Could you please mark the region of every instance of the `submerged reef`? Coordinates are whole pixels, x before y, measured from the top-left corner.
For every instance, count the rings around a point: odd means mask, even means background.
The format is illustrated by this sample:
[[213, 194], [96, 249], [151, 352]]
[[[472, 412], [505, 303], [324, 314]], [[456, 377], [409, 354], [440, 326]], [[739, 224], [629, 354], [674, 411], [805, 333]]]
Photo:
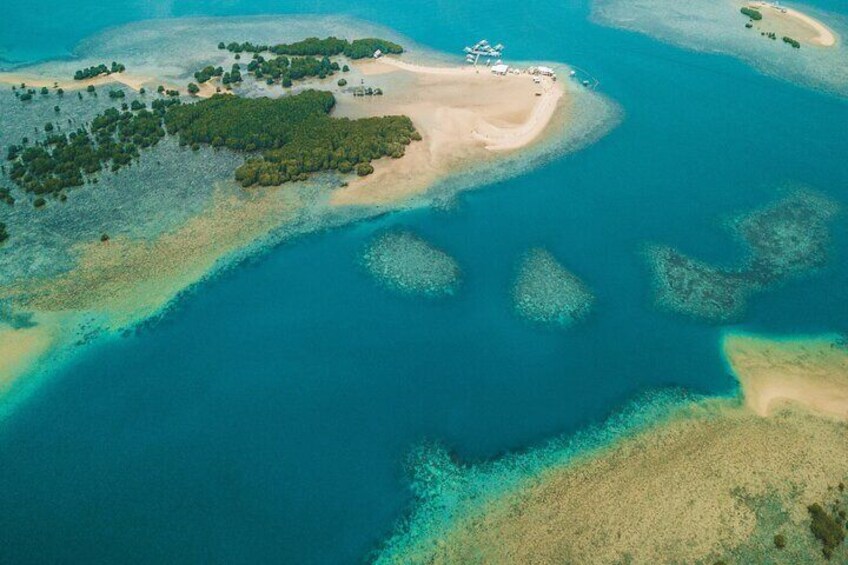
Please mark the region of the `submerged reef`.
[[766, 284], [774, 280], [823, 266], [826, 262], [830, 236], [829, 223], [840, 210], [835, 202], [811, 192], [803, 192], [732, 221], [730, 227], [748, 247], [753, 257], [749, 267], [752, 276]]
[[[572, 442], [559, 441], [525, 452], [474, 465], [461, 465], [444, 450], [430, 446], [415, 452], [410, 463], [415, 507], [373, 558], [376, 563], [570, 563], [593, 564], [626, 563], [820, 563], [823, 552], [841, 563], [848, 557], [848, 549], [843, 542], [845, 498], [837, 489], [848, 481], [848, 444], [844, 423], [786, 407], [776, 417], [762, 418], [741, 407], [736, 399], [671, 400], [642, 403], [642, 411], [614, 419], [599, 431]], [[827, 500], [827, 517], [810, 518], [809, 506]]]
[[726, 320], [737, 316], [744, 310], [747, 298], [752, 291], [741, 274], [728, 271], [688, 257], [673, 248], [665, 246], [650, 246], [646, 252], [653, 273], [656, 299], [659, 304], [671, 310], [710, 320]]
[[403, 293], [433, 296], [453, 294], [460, 283], [460, 267], [452, 257], [411, 232], [399, 231], [383, 234], [370, 243], [362, 258], [363, 265], [372, 276], [387, 287]]
[[[697, 51], [725, 53], [740, 59], [765, 74], [844, 97], [848, 95], [848, 45], [834, 35], [846, 37], [844, 19], [834, 14], [802, 6], [795, 7], [804, 13], [799, 18], [795, 11], [784, 15], [777, 7], [765, 6], [761, 12], [762, 18], [745, 26], [739, 12], [746, 3], [733, 1], [697, 0], [682, 2], [674, 0], [592, 0], [592, 19], [601, 24], [641, 33], [672, 44]], [[798, 29], [809, 35], [802, 49], [793, 49], [790, 42], [776, 41], [778, 35], [791, 35], [790, 40], [802, 39]], [[818, 30], [802, 18], [806, 15], [816, 19], [819, 25], [825, 24], [836, 32], [826, 29]], [[776, 17], [785, 20], [774, 24]]]
[[728, 227], [746, 247], [749, 255], [740, 266], [728, 268], [716, 266], [689, 257], [671, 247], [660, 245], [649, 246], [646, 255], [652, 272], [656, 298], [658, 305], [673, 311], [712, 321], [723, 322], [741, 317], [750, 296], [790, 277], [802, 275], [826, 264], [830, 236], [829, 221], [839, 212], [838, 204], [824, 197], [810, 192], [799, 192], [765, 208], [741, 216], [731, 221]]
[[586, 317], [593, 305], [594, 297], [581, 280], [563, 267], [550, 252], [543, 249], [534, 249], [529, 251], [521, 261], [513, 289], [513, 300], [516, 311], [522, 316], [532, 321], [555, 326], [566, 327]]

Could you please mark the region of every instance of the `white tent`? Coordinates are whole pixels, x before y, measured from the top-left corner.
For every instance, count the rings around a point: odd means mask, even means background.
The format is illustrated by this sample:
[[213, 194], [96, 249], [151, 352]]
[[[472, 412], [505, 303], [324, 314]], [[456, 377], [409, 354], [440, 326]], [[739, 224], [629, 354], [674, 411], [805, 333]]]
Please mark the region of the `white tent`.
[[509, 68], [509, 66], [505, 64], [496, 64], [491, 67], [491, 72], [500, 75], [504, 75], [508, 72]]

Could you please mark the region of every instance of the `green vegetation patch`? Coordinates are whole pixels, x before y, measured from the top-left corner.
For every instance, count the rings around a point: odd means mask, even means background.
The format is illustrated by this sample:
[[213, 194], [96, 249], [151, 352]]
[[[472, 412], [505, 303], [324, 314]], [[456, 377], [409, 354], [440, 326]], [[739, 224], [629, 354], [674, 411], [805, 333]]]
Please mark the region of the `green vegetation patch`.
[[266, 79], [269, 85], [279, 81], [285, 86], [291, 86], [292, 82], [312, 77], [324, 78], [331, 75], [340, 70], [339, 63], [331, 61], [326, 55], [320, 59], [313, 57], [289, 57], [282, 55], [266, 60], [262, 55], [257, 55], [247, 66], [247, 72], [253, 74], [256, 79]]
[[782, 39], [784, 43], [786, 43], [792, 46], [793, 48], [800, 49], [801, 45], [798, 41], [790, 37], [786, 36], [785, 35]]
[[12, 207], [15, 203], [15, 199], [12, 195], [9, 188], [4, 187], [0, 187], [0, 201]]
[[742, 7], [740, 11], [743, 14], [753, 20], [757, 21], [762, 20], [762, 14], [758, 10], [748, 7]]
[[194, 73], [194, 77], [200, 85], [215, 77], [221, 77], [224, 72], [223, 67], [220, 66], [216, 67], [209, 65], [198, 71]]
[[9, 237], [9, 235], [7, 231], [6, 224], [2, 222], [0, 222], [0, 244], [1, 244], [6, 241]]
[[361, 171], [360, 165], [384, 156], [399, 157], [404, 155], [406, 145], [421, 138], [409, 118], [404, 116], [391, 116], [357, 119], [333, 118], [328, 115], [336, 99], [328, 92], [309, 90], [296, 95], [275, 99], [262, 98], [251, 99], [219, 94], [196, 103], [172, 108], [164, 118], [169, 133], [178, 134], [182, 145], [205, 144], [248, 152], [262, 151], [262, 156], [249, 159], [236, 170], [236, 179], [245, 187], [257, 184], [265, 186], [306, 179], [310, 173], [331, 170], [342, 172]]
[[166, 134], [161, 121], [168, 107], [179, 104], [178, 100], [160, 100], [152, 102], [152, 112], [142, 108], [135, 112], [125, 111], [109, 108], [95, 118], [87, 129], [82, 127], [68, 134], [51, 134], [42, 142], [36, 145], [21, 144], [9, 146], [7, 158], [11, 163], [9, 177], [24, 190], [39, 195], [60, 193], [63, 189], [85, 185], [86, 175], [93, 175], [108, 166], [114, 172], [129, 164], [139, 156], [139, 149], [155, 145]]
[[108, 67], [104, 64], [93, 66], [83, 69], [77, 70], [74, 75], [74, 80], [84, 80], [94, 78], [101, 75], [108, 75], [114, 73], [119, 73], [125, 71], [125, 67], [123, 64], [113, 61], [110, 67]]
[[323, 39], [314, 37], [288, 44], [279, 44], [271, 46], [246, 42], [241, 43], [233, 42], [227, 44], [220, 42], [217, 47], [236, 53], [246, 52], [259, 53], [269, 51], [277, 55], [302, 56], [321, 56], [328, 57], [342, 54], [352, 59], [358, 59], [370, 57], [378, 50], [385, 54], [399, 54], [403, 52], [403, 46], [387, 40], [378, 38], [363, 38], [350, 41], [330, 36]]
[[840, 523], [819, 504], [815, 503], [807, 507], [811, 520], [810, 529], [813, 534], [822, 544], [822, 552], [825, 558], [830, 559], [838, 546], [841, 545], [845, 537], [845, 532]]

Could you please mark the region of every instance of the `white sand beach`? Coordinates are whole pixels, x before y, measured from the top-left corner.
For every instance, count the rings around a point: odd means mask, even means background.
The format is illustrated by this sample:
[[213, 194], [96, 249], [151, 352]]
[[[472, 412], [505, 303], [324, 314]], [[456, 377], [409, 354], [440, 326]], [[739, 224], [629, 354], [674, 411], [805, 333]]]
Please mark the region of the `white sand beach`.
[[364, 104], [354, 99], [340, 98], [337, 114], [355, 117], [370, 115], [401, 114], [409, 116], [424, 139], [411, 145], [402, 159], [385, 158], [375, 162], [375, 172], [368, 177], [351, 181], [348, 186], [334, 192], [332, 202], [337, 205], [379, 205], [407, 198], [423, 191], [440, 177], [473, 161], [492, 158], [498, 152], [517, 150], [532, 144], [542, 136], [559, 108], [568, 101], [563, 84], [546, 77], [539, 77], [538, 84], [529, 73], [496, 75], [487, 68], [467, 66], [445, 67], [418, 65], [388, 57], [360, 62], [355, 65], [365, 78], [394, 73], [409, 85], [398, 89], [389, 89], [378, 104]]
[[838, 40], [837, 34], [820, 21], [798, 10], [780, 5], [776, 5], [761, 1], [743, 3], [747, 7], [758, 10], [763, 16], [762, 20], [755, 22], [755, 28], [765, 31], [773, 31], [781, 36], [789, 36], [803, 44], [819, 47], [832, 47], [836, 45]]

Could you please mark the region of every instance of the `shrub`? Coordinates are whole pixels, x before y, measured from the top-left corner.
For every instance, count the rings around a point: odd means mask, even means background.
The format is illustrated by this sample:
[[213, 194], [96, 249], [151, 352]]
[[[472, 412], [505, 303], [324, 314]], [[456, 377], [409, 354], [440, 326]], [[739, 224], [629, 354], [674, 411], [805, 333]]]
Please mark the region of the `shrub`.
[[825, 557], [829, 559], [832, 555], [834, 550], [841, 544], [845, 537], [845, 533], [842, 529], [841, 525], [817, 503], [807, 507], [811, 520], [810, 529], [813, 534], [823, 545], [822, 552]]
[[347, 83], [346, 79], [342, 78], [343, 79], [338, 80], [337, 84], [339, 87], [343, 87], [347, 85]]
[[753, 20], [758, 21], [762, 19], [762, 14], [758, 10], [747, 7], [742, 7], [740, 11], [743, 14]]
[[35, 199], [33, 204], [35, 208], [39, 208], [43, 207], [46, 203], [46, 201], [43, 197], [39, 197]]
[[357, 175], [362, 176], [366, 176], [374, 172], [374, 167], [369, 163], [361, 163], [356, 166], [356, 171]]
[[776, 548], [781, 549], [785, 548], [786, 544], [786, 540], [784, 536], [782, 534], [779, 534], [775, 535], [773, 540]]
[[801, 46], [800, 42], [787, 36], [782, 37], [784, 43], [786, 43], [790, 45], [794, 48], [799, 49]]

